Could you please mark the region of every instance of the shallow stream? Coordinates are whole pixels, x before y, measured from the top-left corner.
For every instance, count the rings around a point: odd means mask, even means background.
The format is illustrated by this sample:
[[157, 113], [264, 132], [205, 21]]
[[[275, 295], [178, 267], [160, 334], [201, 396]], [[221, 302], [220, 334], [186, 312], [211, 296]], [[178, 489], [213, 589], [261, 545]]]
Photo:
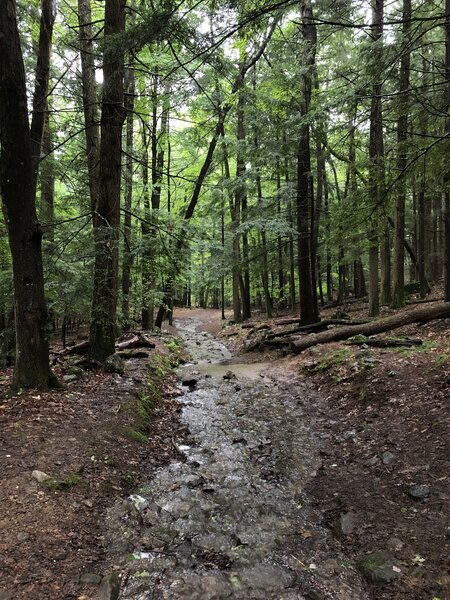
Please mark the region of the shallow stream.
[[320, 526], [320, 515], [309, 505], [304, 493], [305, 486], [321, 466], [318, 441], [315, 437], [311, 393], [293, 376], [283, 372], [277, 364], [267, 363], [247, 364], [234, 362], [227, 348], [209, 334], [199, 331], [200, 321], [187, 319], [175, 324], [192, 358], [192, 363], [183, 367], [198, 381], [194, 388], [183, 388], [181, 419], [189, 432], [188, 443], [175, 442], [185, 459], [165, 467], [125, 502], [116, 506], [108, 518], [117, 525], [111, 535], [127, 537], [129, 531], [139, 529], [138, 541], [129, 562], [127, 583], [120, 597], [127, 600], [220, 600], [228, 598], [251, 600], [280, 600], [309, 599], [362, 600], [367, 597], [358, 574], [339, 551], [329, 532]]

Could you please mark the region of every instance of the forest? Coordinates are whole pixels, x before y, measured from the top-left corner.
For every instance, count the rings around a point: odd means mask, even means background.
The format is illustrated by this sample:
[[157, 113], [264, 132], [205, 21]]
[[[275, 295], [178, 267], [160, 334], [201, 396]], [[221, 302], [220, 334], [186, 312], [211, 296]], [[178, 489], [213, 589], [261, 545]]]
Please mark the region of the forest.
[[442, 600], [449, 595], [448, 557], [450, 317], [450, 0], [0, 0], [0, 559], [0, 600], [144, 600]]
[[382, 306], [403, 307], [412, 291], [425, 299], [432, 285], [444, 279], [444, 300], [450, 301], [449, 162], [449, 2], [359, 1], [176, 2], [53, 0], [26, 2], [5, 0], [0, 11], [0, 85], [1, 193], [3, 209], [1, 304], [2, 360], [16, 362], [14, 381], [18, 387], [47, 387], [55, 382], [48, 365], [48, 336], [85, 324], [89, 327], [89, 355], [100, 362], [113, 353], [116, 333], [132, 328], [152, 329], [171, 317], [173, 305], [232, 308], [235, 323], [250, 319], [255, 309], [271, 316], [286, 308], [299, 309], [300, 325], [316, 324], [323, 304], [368, 297], [368, 317], [377, 317]]

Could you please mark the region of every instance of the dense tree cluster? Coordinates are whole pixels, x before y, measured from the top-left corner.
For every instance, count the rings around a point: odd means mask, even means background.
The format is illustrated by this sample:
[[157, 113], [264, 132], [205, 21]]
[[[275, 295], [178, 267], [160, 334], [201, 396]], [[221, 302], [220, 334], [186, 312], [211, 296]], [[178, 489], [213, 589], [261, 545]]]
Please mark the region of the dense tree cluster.
[[381, 304], [402, 307], [412, 287], [424, 298], [433, 283], [444, 279], [445, 300], [450, 302], [450, 166], [448, 162], [450, 126], [450, 0], [412, 0], [357, 2], [353, 0], [247, 0], [243, 2], [146, 0], [31, 0], [4, 0], [0, 6], [0, 85], [1, 193], [4, 221], [0, 249], [2, 267], [0, 297], [3, 356], [10, 351], [14, 314], [16, 341], [16, 385], [46, 387], [54, 382], [48, 363], [48, 332], [80, 321], [90, 325], [90, 357], [101, 361], [114, 352], [114, 339], [119, 328], [160, 326], [175, 304], [232, 307], [236, 322], [248, 319], [255, 308], [268, 312], [299, 304], [301, 324], [318, 322], [321, 303], [368, 295], [370, 316], [377, 316]]

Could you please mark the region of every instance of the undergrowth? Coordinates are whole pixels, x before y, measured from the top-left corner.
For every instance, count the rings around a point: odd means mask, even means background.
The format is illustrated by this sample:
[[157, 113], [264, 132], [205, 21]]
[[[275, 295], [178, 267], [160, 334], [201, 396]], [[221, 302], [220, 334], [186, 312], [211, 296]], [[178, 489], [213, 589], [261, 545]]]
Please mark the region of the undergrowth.
[[143, 386], [135, 395], [135, 400], [128, 407], [132, 417], [132, 423], [122, 431], [124, 436], [133, 441], [144, 443], [148, 441], [148, 436], [155, 410], [165, 396], [167, 383], [175, 367], [179, 365], [182, 359], [183, 349], [182, 345], [177, 338], [171, 338], [166, 345], [168, 352], [156, 352], [147, 368], [145, 379]]

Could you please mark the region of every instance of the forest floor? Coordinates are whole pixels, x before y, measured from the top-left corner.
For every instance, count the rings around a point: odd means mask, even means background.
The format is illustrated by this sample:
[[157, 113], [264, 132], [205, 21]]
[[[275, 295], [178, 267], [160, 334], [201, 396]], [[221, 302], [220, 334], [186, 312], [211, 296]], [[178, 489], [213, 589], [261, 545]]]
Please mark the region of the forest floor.
[[[421, 338], [422, 345], [410, 348], [376, 348], [350, 345], [339, 342], [312, 347], [293, 357], [281, 358], [284, 368], [295, 372], [317, 392], [315, 429], [321, 440], [322, 465], [317, 475], [307, 486], [306, 494], [323, 515], [323, 524], [331, 530], [352, 562], [371, 552], [384, 552], [400, 569], [399, 576], [389, 582], [378, 579], [369, 582], [369, 590], [373, 599], [403, 599], [432, 600], [450, 598], [450, 577], [448, 561], [450, 546], [449, 511], [450, 401], [450, 319], [442, 319], [419, 325], [410, 325], [376, 337]], [[237, 349], [244, 348], [250, 330], [228, 327], [223, 333]], [[346, 307], [347, 312], [353, 320], [367, 316], [367, 306], [361, 302]], [[335, 308], [320, 312], [323, 319], [334, 317]], [[275, 322], [256, 318], [276, 330]], [[383, 316], [394, 314], [392, 310], [383, 307]], [[270, 353], [272, 357], [282, 355], [279, 351]]]
[[[270, 363], [271, 376], [259, 387], [253, 382], [242, 386], [248, 393], [248, 411], [264, 396], [267, 414], [273, 401], [276, 427], [282, 428], [277, 402], [288, 405], [298, 390], [299, 413], [292, 407], [291, 440], [282, 463], [289, 468], [290, 456], [309, 450], [317, 455], [300, 495], [314, 524], [301, 529], [304, 553], [317, 537], [327, 541], [326, 576], [343, 580], [357, 563], [375, 551], [382, 564], [379, 569], [365, 570], [364, 592], [351, 598], [428, 600], [448, 598], [449, 576], [445, 563], [448, 553], [448, 488], [450, 365], [449, 320], [439, 320], [419, 327], [411, 325], [395, 333], [422, 338], [422, 346], [405, 349], [360, 348], [337, 343], [311, 348], [296, 357], [283, 357], [275, 351], [239, 356], [241, 363]], [[125, 376], [94, 371], [69, 383], [62, 392], [11, 394], [8, 388], [11, 370], [2, 370], [0, 410], [2, 460], [0, 464], [0, 599], [98, 599], [98, 585], [103, 575], [113, 572], [124, 574], [123, 561], [118, 556], [134, 543], [133, 532], [115, 531], [111, 521], [111, 506], [118, 514], [116, 521], [133, 520], [117, 503], [162, 470], [184, 468], [179, 451], [187, 437], [186, 424], [179, 418], [182, 405], [174, 376], [158, 377], [167, 363], [153, 357], [167, 354], [168, 336], [155, 339], [157, 346], [148, 359], [127, 360]], [[219, 311], [182, 310], [175, 317], [197, 321], [197, 329], [222, 340], [237, 353], [241, 353], [248, 330], [230, 326], [223, 329]], [[281, 480], [265, 444], [249, 449], [268, 489], [262, 492], [273, 498]], [[271, 595], [275, 598], [348, 598], [321, 590], [307, 577], [321, 575], [320, 555], [316, 554], [318, 565], [306, 562], [301, 580], [305, 596]], [[200, 564], [230, 572], [224, 553], [204, 548]], [[156, 389], [149, 426], [143, 430], [139, 421], [143, 399]], [[31, 474], [37, 469], [52, 477], [40, 484]], [[351, 316], [363, 315], [364, 306], [352, 305]], [[54, 366], [61, 377], [71, 364]], [[295, 442], [295, 418], [302, 433]], [[185, 395], [187, 411], [196, 402]], [[245, 442], [235, 437], [232, 444], [237, 448]], [[223, 596], [199, 595], [199, 599]], [[217, 492], [202, 487], [211, 496]], [[141, 519], [137, 505], [135, 520]], [[206, 390], [212, 384], [205, 378]], [[203, 338], [196, 338], [199, 348]]]

